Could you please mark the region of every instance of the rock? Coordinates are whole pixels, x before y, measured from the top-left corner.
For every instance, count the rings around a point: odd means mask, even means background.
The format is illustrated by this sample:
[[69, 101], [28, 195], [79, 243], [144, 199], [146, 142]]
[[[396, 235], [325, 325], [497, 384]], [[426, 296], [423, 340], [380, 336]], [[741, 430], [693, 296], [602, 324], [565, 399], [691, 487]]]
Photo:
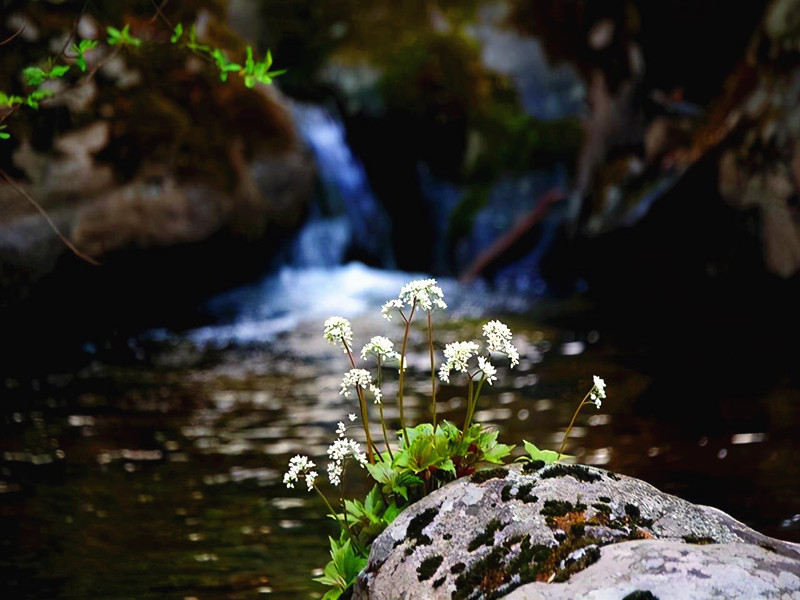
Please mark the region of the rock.
[[[515, 598], [582, 598], [586, 590], [594, 590], [597, 598], [620, 598], [639, 589], [667, 590], [678, 584], [701, 595], [668, 595], [674, 598], [700, 597], [711, 584], [704, 576], [735, 565], [742, 577], [735, 587], [733, 573], [729, 577], [731, 598], [750, 597], [748, 593], [777, 587], [791, 593], [800, 588], [800, 546], [763, 536], [716, 509], [696, 505], [662, 492], [642, 481], [591, 467], [575, 465], [553, 465], [537, 468], [514, 466], [479, 472], [471, 478], [462, 478], [433, 493], [405, 511], [374, 542], [367, 566], [355, 585], [354, 599], [440, 598], [449, 600], [503, 597], [518, 588]], [[651, 552], [665, 556], [651, 558]]]
[[[16, 187], [0, 181], [0, 306], [16, 306], [20, 299], [35, 293], [45, 278], [71, 287], [75, 270], [83, 268], [18, 188], [40, 204], [56, 226], [81, 252], [104, 265], [105, 271], [126, 267], [132, 278], [153, 253], [172, 253], [176, 261], [192, 262], [189, 256], [212, 248], [221, 265], [246, 259], [248, 245], [263, 269], [268, 259], [262, 251], [276, 248], [301, 222], [314, 185], [315, 171], [312, 155], [297, 132], [285, 99], [274, 87], [247, 89], [237, 75], [223, 84], [215, 70], [197, 62], [191, 54], [172, 45], [148, 42], [144, 52], [116, 52], [102, 44], [90, 56], [90, 67], [99, 68], [102, 76], [79, 80], [73, 69], [52, 98], [42, 102], [40, 111], [21, 111], [9, 123], [12, 136], [5, 149], [11, 161], [5, 169], [16, 181]], [[243, 58], [245, 42], [225, 27], [225, 2], [194, 15], [210, 27], [204, 41]], [[28, 5], [19, 14], [35, 25], [40, 39], [58, 40], [64, 33], [64, 22], [39, 6]], [[11, 80], [39, 49], [23, 43], [0, 69]], [[154, 19], [141, 21], [129, 15], [135, 35], [153, 41], [164, 35], [163, 26]], [[68, 16], [100, 32], [99, 23], [92, 10], [79, 12]], [[86, 282], [104, 288], [107, 274], [98, 272]], [[180, 17], [185, 24], [193, 12], [185, 8]]]
[[736, 543], [705, 545], [692, 545], [681, 542], [661, 540], [639, 540], [617, 544], [603, 548], [599, 560], [561, 585], [534, 583], [524, 585], [506, 596], [510, 600], [570, 600], [576, 598], [591, 600], [645, 600], [678, 598], [685, 600], [712, 598], [748, 599], [769, 598], [800, 598], [800, 577], [798, 573], [798, 561], [755, 545]]

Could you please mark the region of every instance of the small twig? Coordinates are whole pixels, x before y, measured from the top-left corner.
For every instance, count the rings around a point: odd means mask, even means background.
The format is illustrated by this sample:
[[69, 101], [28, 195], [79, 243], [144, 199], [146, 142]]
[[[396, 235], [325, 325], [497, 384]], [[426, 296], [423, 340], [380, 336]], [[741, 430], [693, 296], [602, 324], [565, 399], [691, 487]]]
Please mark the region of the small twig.
[[60, 56], [66, 56], [66, 52], [77, 31], [80, 21], [83, 17], [88, 7], [89, 1], [90, 0], [86, 0], [83, 5], [80, 12], [74, 21], [72, 29], [59, 55]]
[[0, 41], [0, 46], [4, 45], [12, 41], [17, 37], [24, 31], [26, 25], [22, 25], [15, 33], [1, 42]]
[[78, 257], [94, 266], [101, 266], [101, 263], [80, 251], [70, 240], [63, 235], [44, 209], [39, 203], [14, 182], [4, 170], [0, 169], [0, 174], [12, 188], [29, 201], [45, 219], [50, 227], [64, 244]]
[[160, 17], [171, 29], [175, 29], [171, 23], [163, 13], [163, 9], [170, 0], [163, 0], [159, 6], [155, 0], [151, 0], [152, 5], [156, 8], [156, 13], [151, 18], [149, 22], [154, 23], [156, 19]]

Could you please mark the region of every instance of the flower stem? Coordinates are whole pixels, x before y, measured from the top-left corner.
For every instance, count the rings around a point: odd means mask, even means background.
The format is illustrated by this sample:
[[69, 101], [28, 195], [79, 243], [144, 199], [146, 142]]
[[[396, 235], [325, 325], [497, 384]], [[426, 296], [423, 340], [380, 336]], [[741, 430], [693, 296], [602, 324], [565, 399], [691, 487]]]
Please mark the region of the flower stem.
[[[393, 455], [389, 441], [385, 421], [382, 401], [379, 405], [380, 421], [385, 444], [391, 461], [393, 461]], [[382, 378], [382, 367], [380, 354], [377, 357], [377, 367], [378, 371], [377, 376], [377, 387], [381, 390]]]
[[[339, 521], [338, 514], [333, 508], [329, 502], [326, 497], [316, 485], [313, 485], [314, 489], [322, 499], [330, 511], [334, 518], [337, 522]], [[346, 530], [354, 546], [359, 550], [359, 546], [356, 540], [353, 536], [348, 524], [346, 516], [346, 509], [343, 504], [343, 518]]]
[[[365, 432], [367, 449], [368, 459], [371, 464], [375, 463], [373, 448], [374, 445], [371, 436], [369, 428], [369, 419], [366, 402], [364, 396], [363, 389], [357, 385], [355, 387], [359, 401], [362, 423]], [[342, 338], [342, 343], [351, 363], [353, 369], [357, 368], [356, 365], [354, 355], [348, 346], [346, 341]]]
[[407, 434], [404, 416], [404, 412], [403, 395], [404, 391], [405, 359], [411, 321], [412, 321], [416, 306], [416, 301], [414, 303], [406, 323], [402, 347], [401, 351], [399, 377], [398, 390], [398, 396], [397, 396], [400, 418], [402, 432], [406, 448], [409, 446], [409, 439]]
[[565, 433], [560, 447], [558, 452], [558, 456], [556, 462], [560, 461], [562, 455], [570, 432], [573, 427], [575, 421], [582, 407], [587, 403], [586, 401], [594, 389], [594, 386], [584, 397], [574, 413], [571, 421]]
[[464, 437], [469, 426], [472, 399], [473, 391], [473, 380], [472, 375], [468, 373], [467, 398], [467, 404], [464, 425], [461, 434], [460, 438], [460, 442], [463, 441]]
[[427, 323], [430, 359], [431, 377], [431, 410], [434, 436], [437, 428], [437, 415], [436, 392], [435, 364], [434, 357], [433, 336], [431, 311], [427, 310]]

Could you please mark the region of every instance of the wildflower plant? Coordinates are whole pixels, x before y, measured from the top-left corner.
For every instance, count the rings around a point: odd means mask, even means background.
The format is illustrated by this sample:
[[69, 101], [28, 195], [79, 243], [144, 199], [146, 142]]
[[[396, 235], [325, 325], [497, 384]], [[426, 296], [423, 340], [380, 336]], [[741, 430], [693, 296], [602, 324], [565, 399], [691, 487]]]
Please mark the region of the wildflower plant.
[[[398, 314], [404, 327], [399, 353], [391, 340], [383, 336], [372, 337], [355, 354], [354, 335], [350, 321], [340, 316], [330, 317], [323, 325], [323, 337], [347, 356], [350, 368], [344, 373], [339, 393], [344, 398], [357, 397], [366, 447], [348, 435], [358, 417], [352, 412], [336, 425], [336, 438], [328, 448], [327, 479], [336, 501], [331, 502], [321, 488], [315, 465], [308, 457], [296, 456], [291, 459], [283, 482], [291, 488], [302, 479], [308, 491], [317, 491], [340, 528], [339, 539], [331, 538], [331, 560], [317, 581], [330, 587], [323, 599], [335, 600], [352, 584], [366, 563], [372, 541], [409, 505], [456, 478], [471, 474], [484, 465], [504, 464], [514, 447], [498, 442], [498, 432], [472, 422], [484, 384], [498, 381], [498, 365], [506, 362], [510, 368], [517, 366], [520, 359], [511, 330], [500, 321], [490, 321], [482, 327], [482, 342], [469, 340], [450, 343], [443, 348], [443, 357], [437, 370], [433, 336], [433, 312], [446, 309], [443, 291], [434, 279], [411, 281], [402, 288], [398, 297], [383, 304], [381, 312], [388, 321]], [[409, 334], [413, 318], [424, 313], [430, 359], [431, 393], [431, 420], [409, 427], [404, 412], [404, 387]], [[437, 421], [436, 404], [437, 375], [442, 384], [465, 385], [467, 400], [464, 422], [461, 427], [447, 420]], [[540, 449], [525, 440], [525, 460], [552, 463], [561, 459], [566, 439], [580, 409], [590, 403], [598, 407], [605, 396], [605, 382], [596, 376], [593, 386], [576, 411], [559, 452]], [[390, 375], [397, 371], [398, 390], [396, 399], [400, 429], [394, 434], [385, 417], [382, 384], [386, 369]], [[345, 498], [346, 471], [350, 466], [368, 473], [374, 485], [363, 500]], [[383, 438], [382, 450], [374, 443], [370, 430], [369, 397], [377, 407]]]

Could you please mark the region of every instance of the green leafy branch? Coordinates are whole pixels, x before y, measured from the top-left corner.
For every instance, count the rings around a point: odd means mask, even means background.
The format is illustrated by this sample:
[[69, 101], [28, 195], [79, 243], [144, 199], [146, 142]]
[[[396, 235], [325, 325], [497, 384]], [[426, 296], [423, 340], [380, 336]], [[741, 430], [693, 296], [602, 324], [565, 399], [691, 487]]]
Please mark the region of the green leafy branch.
[[[252, 48], [248, 45], [246, 61], [244, 66], [231, 61], [222, 49], [209, 46], [200, 42], [194, 24], [186, 33], [182, 24], [178, 23], [173, 29], [170, 42], [175, 45], [180, 44], [190, 51], [201, 56], [214, 63], [219, 71], [220, 80], [226, 82], [230, 73], [241, 75], [246, 87], [253, 88], [256, 83], [271, 85], [275, 77], [285, 73], [285, 70], [270, 71], [273, 61], [270, 51], [261, 61], [255, 61]], [[31, 90], [24, 96], [0, 92], [0, 109], [12, 109], [0, 118], [0, 123], [21, 107], [26, 106], [35, 110], [39, 108], [41, 101], [55, 95], [53, 90], [41, 87], [48, 81], [62, 79], [70, 72], [72, 64], [55, 64], [51, 61], [46, 68], [39, 66], [30, 66], [23, 69], [22, 78], [24, 85]], [[124, 48], [140, 48], [144, 41], [130, 33], [130, 24], [126, 24], [120, 29], [110, 26], [106, 30], [107, 36], [105, 42], [109, 47]], [[71, 44], [66, 58], [72, 61], [82, 74], [88, 71], [87, 54], [99, 46], [100, 41], [96, 40], [82, 39]], [[0, 136], [0, 140], [7, 140], [12, 136], [4, 131]]]
[[271, 85], [276, 77], [286, 72], [286, 70], [269, 71], [274, 61], [269, 50], [263, 59], [259, 61], [255, 60], [252, 47], [248, 45], [246, 49], [246, 60], [244, 65], [233, 62], [229, 59], [223, 50], [201, 43], [198, 39], [194, 24], [189, 30], [184, 41], [184, 29], [182, 24], [178, 23], [174, 28], [170, 40], [172, 44], [182, 44], [191, 51], [213, 62], [218, 68], [221, 81], [226, 82], [230, 73], [235, 73], [242, 77], [246, 87], [253, 88], [257, 82], [267, 85]]
[[114, 27], [107, 27], [107, 43], [111, 46], [117, 46], [140, 47], [142, 40], [130, 34], [130, 25], [126, 24], [121, 31]]
[[92, 40], [84, 39], [77, 43], [73, 43], [70, 48], [71, 51], [74, 55], [75, 62], [82, 72], [86, 72], [87, 68], [87, 62], [85, 56], [86, 53], [98, 46], [98, 41]]

